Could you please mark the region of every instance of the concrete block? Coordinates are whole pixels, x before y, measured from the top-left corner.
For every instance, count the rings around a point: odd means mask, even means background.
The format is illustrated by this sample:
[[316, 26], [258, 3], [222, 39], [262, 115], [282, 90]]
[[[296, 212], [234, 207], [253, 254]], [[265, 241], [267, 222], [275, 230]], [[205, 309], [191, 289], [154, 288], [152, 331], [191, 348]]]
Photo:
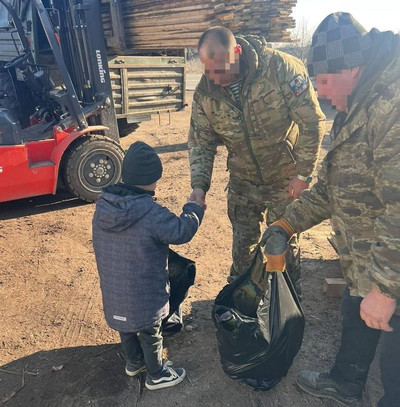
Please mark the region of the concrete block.
[[341, 297], [344, 289], [346, 285], [346, 281], [342, 278], [325, 278], [323, 285], [323, 293], [324, 293], [328, 296], [337, 297]]

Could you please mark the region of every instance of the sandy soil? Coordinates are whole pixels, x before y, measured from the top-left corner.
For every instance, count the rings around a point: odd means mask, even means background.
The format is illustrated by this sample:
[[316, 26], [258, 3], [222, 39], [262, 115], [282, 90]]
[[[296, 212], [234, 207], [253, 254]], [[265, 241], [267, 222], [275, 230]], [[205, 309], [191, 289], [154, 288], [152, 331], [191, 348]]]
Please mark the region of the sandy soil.
[[[91, 221], [95, 205], [82, 203], [62, 191], [55, 196], [47, 196], [0, 204], [0, 399], [0, 406], [100, 406], [181, 406], [318, 407], [335, 406], [334, 402], [322, 400], [306, 395], [295, 387], [295, 377], [301, 369], [325, 369], [330, 366], [339, 343], [340, 319], [339, 313], [340, 299], [322, 295], [323, 278], [341, 276], [337, 256], [327, 240], [330, 229], [328, 221], [303, 234], [301, 242], [303, 253], [303, 306], [306, 317], [306, 327], [303, 345], [287, 377], [269, 392], [256, 392], [228, 378], [223, 372], [220, 364], [214, 327], [210, 315], [214, 298], [225, 284], [230, 265], [231, 229], [226, 212], [226, 150], [219, 146], [216, 159], [213, 183], [207, 198], [208, 207], [203, 225], [191, 243], [173, 249], [197, 262], [196, 282], [183, 306], [185, 323], [194, 329], [165, 339], [165, 353], [177, 365], [187, 368], [188, 379], [177, 388], [153, 392], [143, 389], [143, 377], [139, 380], [125, 376], [117, 335], [104, 322], [99, 285], [91, 240]], [[158, 201], [177, 213], [190, 193], [190, 188], [186, 142], [190, 111], [190, 106], [184, 111], [172, 114], [170, 125], [167, 115], [142, 124], [137, 131], [121, 141], [125, 149], [136, 140], [143, 140], [156, 148], [164, 164], [164, 175], [157, 190]], [[363, 406], [375, 406], [380, 390], [379, 376], [374, 365]], [[192, 93], [188, 92], [189, 106]]]

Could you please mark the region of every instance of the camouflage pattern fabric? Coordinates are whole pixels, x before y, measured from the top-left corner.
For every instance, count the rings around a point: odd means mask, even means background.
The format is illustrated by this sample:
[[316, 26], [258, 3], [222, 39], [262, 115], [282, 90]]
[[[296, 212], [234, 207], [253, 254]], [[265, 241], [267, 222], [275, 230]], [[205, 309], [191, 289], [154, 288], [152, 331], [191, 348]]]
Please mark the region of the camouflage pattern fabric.
[[[265, 211], [269, 207], [268, 216], [272, 222], [282, 215], [286, 206], [291, 200], [288, 195], [288, 181], [297, 174], [309, 177], [314, 170], [321, 140], [325, 130], [325, 117], [320, 108], [314, 91], [303, 64], [296, 58], [268, 48], [264, 40], [256, 36], [237, 37], [237, 42], [241, 45], [247, 68], [247, 73], [240, 91], [240, 103], [236, 102], [229, 88], [214, 85], [204, 74], [196, 89], [194, 96], [188, 143], [192, 188], [201, 188], [207, 192], [210, 186], [214, 159], [218, 139], [222, 140], [228, 151], [227, 166], [231, 176], [229, 191], [229, 216], [233, 226], [233, 268], [235, 273], [242, 273], [250, 264], [249, 247], [258, 242], [260, 235], [260, 224], [263, 220]], [[299, 263], [299, 255], [291, 253], [290, 264]], [[295, 241], [293, 248], [298, 252], [298, 245]], [[299, 265], [294, 267], [299, 271]]]
[[249, 268], [251, 268], [248, 278], [245, 279], [243, 283], [234, 290], [232, 294], [232, 298], [235, 309], [247, 316], [253, 317], [257, 317], [256, 313], [260, 302], [264, 295], [268, 286], [268, 277], [265, 266], [263, 253], [258, 245], [254, 250], [252, 263]]
[[[250, 268], [254, 255], [251, 251], [253, 247], [257, 244], [266, 227], [266, 223], [270, 224], [282, 217], [286, 207], [292, 201], [288, 194], [288, 188], [289, 182], [294, 174], [294, 166], [291, 166], [293, 174], [287, 173], [288, 176], [273, 184], [266, 186], [256, 186], [250, 183], [235, 179], [231, 177], [228, 189], [228, 215], [232, 225], [233, 233], [232, 256], [233, 262], [230, 275], [239, 275], [244, 273]], [[286, 269], [295, 287], [297, 294], [301, 296], [301, 291], [300, 278], [301, 274], [300, 257], [300, 250], [297, 236], [293, 236], [290, 241], [286, 258]]]
[[353, 103], [341, 129], [336, 136], [331, 150], [326, 157], [317, 183], [309, 190], [302, 193], [300, 199], [291, 204], [287, 209], [284, 218], [297, 232], [304, 231], [328, 218], [332, 218], [332, 224], [335, 231], [343, 274], [349, 286], [351, 295], [364, 297], [374, 287], [389, 297], [400, 299], [400, 58], [399, 51], [378, 77], [365, 83], [355, 96]]
[[210, 186], [214, 158], [218, 137], [222, 140], [228, 150], [228, 170], [237, 178], [259, 185], [269, 185], [283, 178], [287, 167], [292, 167], [295, 163], [295, 173], [309, 177], [313, 172], [320, 144], [325, 128], [325, 117], [320, 108], [314, 91], [303, 64], [298, 59], [283, 53], [267, 48], [264, 40], [256, 36], [237, 37], [237, 42], [241, 45], [248, 72], [242, 84], [240, 99], [242, 103], [238, 104], [229, 88], [213, 84], [204, 74], [197, 87], [194, 96], [188, 143], [192, 187], [208, 190]]

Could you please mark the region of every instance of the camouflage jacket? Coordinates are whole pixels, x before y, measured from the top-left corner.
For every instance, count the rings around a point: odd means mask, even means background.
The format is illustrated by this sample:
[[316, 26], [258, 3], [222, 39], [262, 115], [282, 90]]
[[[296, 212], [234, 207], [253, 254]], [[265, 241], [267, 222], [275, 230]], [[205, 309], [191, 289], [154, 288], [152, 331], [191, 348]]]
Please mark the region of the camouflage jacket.
[[313, 172], [320, 144], [325, 128], [325, 117], [320, 109], [314, 90], [301, 61], [289, 55], [267, 48], [265, 42], [258, 36], [237, 37], [237, 42], [242, 45], [244, 59], [247, 66], [247, 74], [242, 83], [240, 98], [240, 104], [236, 103], [233, 95], [229, 88], [213, 84], [205, 75], [201, 78], [194, 95], [188, 145], [192, 187], [208, 190], [210, 185], [214, 158], [218, 137], [222, 139], [228, 150], [228, 168], [231, 175], [258, 185], [271, 183], [283, 177], [288, 166], [293, 167], [295, 161], [297, 174], [308, 176]]
[[374, 74], [365, 80], [361, 79], [361, 86], [354, 96], [354, 100], [341, 128], [336, 134], [331, 150], [324, 159], [317, 183], [309, 190], [303, 192], [299, 199], [287, 207], [284, 217], [298, 233], [332, 217], [332, 225], [335, 231], [343, 274], [349, 285], [351, 294], [363, 297], [374, 287], [387, 296], [400, 299], [400, 53], [398, 47], [383, 67], [376, 61], [377, 66], [371, 70]]

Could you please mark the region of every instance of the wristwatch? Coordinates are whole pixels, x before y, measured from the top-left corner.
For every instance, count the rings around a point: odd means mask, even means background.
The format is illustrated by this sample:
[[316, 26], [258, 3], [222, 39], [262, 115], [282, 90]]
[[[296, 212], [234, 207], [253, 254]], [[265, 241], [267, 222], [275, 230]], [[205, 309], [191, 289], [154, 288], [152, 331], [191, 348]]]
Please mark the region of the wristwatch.
[[310, 184], [312, 180], [312, 177], [311, 176], [307, 177], [305, 177], [299, 174], [297, 174], [296, 177], [297, 178], [304, 182], [308, 184]]

